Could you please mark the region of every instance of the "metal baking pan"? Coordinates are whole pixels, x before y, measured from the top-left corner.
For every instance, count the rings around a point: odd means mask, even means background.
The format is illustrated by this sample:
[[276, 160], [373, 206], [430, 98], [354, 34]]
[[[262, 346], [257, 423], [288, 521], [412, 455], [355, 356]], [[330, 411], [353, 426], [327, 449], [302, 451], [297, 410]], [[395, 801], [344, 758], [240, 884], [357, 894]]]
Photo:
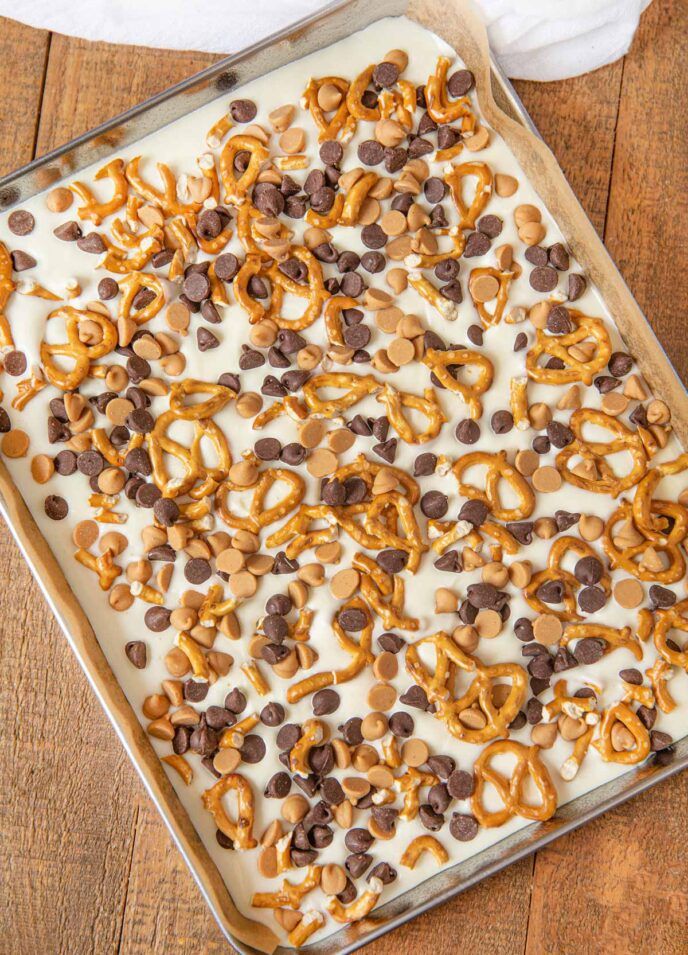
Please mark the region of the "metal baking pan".
[[[91, 164], [157, 130], [180, 117], [255, 78], [331, 44], [384, 17], [406, 14], [417, 20], [410, 0], [337, 0], [311, 16], [237, 54], [227, 58], [12, 173], [0, 179], [0, 211], [6, 210]], [[444, 870], [374, 911], [374, 920], [347, 927], [306, 948], [314, 955], [347, 955], [456, 895], [688, 766], [688, 736], [677, 742], [673, 761], [665, 766], [653, 761], [630, 771], [559, 808], [553, 819], [526, 827], [472, 857]], [[259, 955], [254, 947], [233, 937], [222, 914], [222, 887], [218, 888], [219, 874], [200, 842], [136, 719], [118, 687], [100, 650], [75, 637], [75, 614], [69, 604], [46, 579], [46, 564], [54, 574], [56, 564], [48, 548], [40, 549], [33, 544], [28, 510], [0, 492], [0, 511], [96, 693], [228, 941], [243, 955]], [[538, 134], [520, 99], [495, 60], [491, 58], [491, 85], [495, 102], [509, 117], [534, 134]], [[610, 260], [605, 263], [622, 294], [627, 293], [637, 320], [642, 317]], [[663, 382], [680, 381], [664, 357]], [[642, 331], [661, 357], [661, 349], [647, 325]], [[277, 955], [285, 955], [294, 950], [280, 946]]]

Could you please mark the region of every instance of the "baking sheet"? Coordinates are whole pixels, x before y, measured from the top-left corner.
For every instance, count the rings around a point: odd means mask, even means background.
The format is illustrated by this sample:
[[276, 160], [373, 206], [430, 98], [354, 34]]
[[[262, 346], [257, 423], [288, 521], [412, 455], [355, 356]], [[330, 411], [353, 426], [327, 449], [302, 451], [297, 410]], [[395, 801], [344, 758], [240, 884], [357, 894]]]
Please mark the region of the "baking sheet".
[[[599, 288], [631, 350], [642, 357], [641, 368], [656, 390], [673, 407], [676, 430], [685, 445], [688, 432], [688, 401], [685, 390], [546, 147], [534, 134], [534, 128], [511, 86], [489, 60], [483, 30], [477, 26], [463, 0], [448, 2], [385, 0], [373, 6], [363, 0], [341, 0], [284, 32], [218, 64], [0, 181], [0, 210], [22, 201], [60, 179], [134, 141], [253, 78], [332, 43], [386, 16], [407, 14], [452, 44], [476, 75], [479, 103], [488, 122], [505, 138], [561, 228], [576, 258]], [[72, 647], [228, 939], [244, 954], [257, 951], [250, 943], [257, 941], [253, 923], [236, 912], [225, 886], [175, 794], [141, 726], [112, 675], [89, 624], [6, 471], [0, 461], [0, 508]], [[667, 767], [643, 766], [563, 806], [549, 822], [526, 828], [477, 855], [442, 872], [375, 911], [375, 922], [346, 928], [307, 948], [317, 954], [350, 952], [448, 898], [688, 765], [688, 739], [677, 743], [675, 761]], [[260, 948], [270, 947], [267, 937]]]

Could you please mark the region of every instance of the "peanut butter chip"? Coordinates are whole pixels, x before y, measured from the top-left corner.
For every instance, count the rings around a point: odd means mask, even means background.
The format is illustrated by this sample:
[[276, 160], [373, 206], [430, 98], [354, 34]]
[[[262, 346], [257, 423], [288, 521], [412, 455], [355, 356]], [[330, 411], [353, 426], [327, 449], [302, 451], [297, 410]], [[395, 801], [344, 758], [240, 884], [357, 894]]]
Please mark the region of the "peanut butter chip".
[[253, 392], [242, 393], [236, 400], [235, 405], [237, 411], [242, 418], [252, 418], [260, 412], [263, 402], [262, 398], [257, 394]]
[[336, 573], [332, 578], [330, 584], [330, 592], [337, 600], [347, 600], [355, 593], [358, 588], [360, 581], [360, 576], [358, 571], [353, 568], [346, 568]]
[[429, 751], [426, 743], [421, 738], [410, 738], [403, 744], [401, 752], [402, 759], [405, 764], [410, 767], [416, 768], [426, 763], [429, 756]]
[[40, 454], [33, 457], [31, 463], [31, 472], [34, 480], [40, 484], [44, 484], [53, 476], [55, 469], [53, 459], [47, 455]]
[[394, 782], [394, 777], [389, 767], [379, 764], [368, 770], [367, 776], [369, 783], [379, 789], [384, 789], [391, 788]]
[[562, 635], [563, 631], [562, 624], [558, 617], [551, 614], [541, 614], [535, 620], [533, 624], [533, 630], [536, 642], [546, 646], [552, 645], [558, 643]]
[[13, 429], [3, 434], [0, 446], [2, 453], [9, 458], [17, 458], [24, 457], [28, 451], [30, 440], [28, 435], [23, 431], [19, 429]]
[[391, 210], [383, 215], [380, 221], [380, 226], [387, 236], [398, 236], [404, 233], [407, 228], [407, 218], [399, 211], [395, 210]]
[[534, 487], [542, 493], [550, 493], [558, 491], [561, 487], [562, 481], [561, 475], [555, 467], [549, 466], [543, 466], [536, 469], [532, 476], [532, 482]]
[[[395, 705], [397, 698], [396, 690], [390, 685], [386, 683], [379, 683], [371, 687], [367, 695], [367, 703], [373, 709], [385, 712], [389, 710]], [[364, 737], [367, 738], [378, 738], [376, 737]]]
[[626, 609], [633, 609], [639, 606], [643, 602], [644, 596], [643, 588], [639, 581], [633, 578], [629, 578], [620, 581], [614, 586], [613, 593], [614, 598], [619, 605]]
[[321, 872], [321, 887], [327, 896], [335, 896], [342, 892], [346, 888], [347, 882], [347, 876], [344, 870], [341, 866], [332, 863], [324, 865]]
[[376, 657], [373, 666], [373, 671], [377, 679], [383, 681], [387, 682], [395, 678], [398, 672], [398, 664], [396, 655], [388, 651], [384, 651]]
[[229, 480], [242, 488], [248, 488], [254, 486], [258, 480], [258, 469], [250, 461], [244, 460], [233, 465], [229, 470]]
[[355, 441], [355, 435], [347, 428], [341, 428], [330, 433], [327, 438], [329, 446], [333, 453], [337, 454], [341, 454], [350, 449], [353, 445]]
[[413, 360], [415, 356], [415, 349], [413, 343], [409, 339], [403, 338], [396, 338], [391, 341], [387, 347], [387, 353], [391, 361], [400, 368]]
[[314, 478], [321, 478], [334, 473], [338, 466], [338, 461], [336, 455], [329, 449], [320, 448], [313, 453], [309, 458], [307, 462], [307, 470]]
[[274, 846], [266, 846], [259, 854], [257, 866], [260, 875], [266, 878], [275, 878], [279, 872], [277, 851]]
[[190, 320], [190, 311], [182, 302], [176, 301], [169, 305], [166, 311], [165, 317], [168, 325], [172, 330], [185, 334], [189, 326]]
[[482, 275], [470, 282], [470, 288], [471, 294], [475, 301], [481, 303], [487, 302], [495, 298], [499, 291], [499, 282], [494, 276], [488, 275]]
[[230, 748], [219, 749], [213, 760], [213, 766], [217, 771], [223, 775], [229, 773], [234, 772], [241, 760], [240, 752], [236, 749], [229, 747]]
[[509, 175], [499, 173], [495, 175], [495, 190], [498, 196], [503, 198], [507, 198], [515, 194], [518, 188], [518, 180]]
[[305, 815], [309, 808], [309, 804], [305, 797], [299, 793], [293, 793], [284, 800], [281, 809], [281, 815], [286, 821], [294, 824], [299, 822]]
[[352, 776], [354, 777], [345, 777], [342, 781], [342, 787], [347, 797], [357, 801], [367, 795], [370, 791], [370, 783], [364, 778]]
[[229, 574], [236, 574], [244, 568], [245, 564], [245, 558], [243, 554], [235, 548], [229, 547], [217, 556], [216, 561], [216, 568], [220, 571]]
[[299, 127], [291, 127], [280, 136], [279, 141], [280, 148], [289, 155], [297, 154], [303, 151], [306, 141], [305, 131]]
[[503, 626], [501, 617], [499, 613], [493, 610], [488, 609], [484, 609], [479, 611], [474, 622], [474, 626], [478, 634], [482, 638], [486, 638], [490, 639], [498, 636], [501, 631]]
[[509, 573], [510, 579], [514, 586], [520, 589], [524, 588], [529, 584], [532, 577], [532, 566], [531, 561], [516, 561], [511, 564], [509, 568]]
[[607, 393], [602, 397], [601, 404], [602, 409], [605, 413], [615, 417], [626, 411], [629, 403], [629, 399], [618, 392], [613, 391]]
[[249, 597], [254, 595], [257, 589], [257, 582], [255, 577], [247, 569], [231, 575], [229, 579], [229, 586], [233, 595], [237, 597]]
[[380, 330], [388, 334], [395, 334], [397, 327], [403, 316], [401, 309], [395, 306], [390, 307], [383, 309], [377, 312], [375, 316], [375, 324]]
[[51, 190], [46, 197], [46, 206], [51, 212], [60, 213], [66, 211], [71, 205], [73, 201], [73, 196], [70, 190], [64, 187], [58, 187]]
[[[361, 732], [365, 740], [372, 741], [382, 738], [388, 730], [388, 722], [386, 717], [383, 712], [371, 712], [364, 717], [361, 724]], [[376, 689], [381, 688], [387, 693], [391, 688], [381, 684], [377, 687], [373, 687], [368, 695], [370, 705], [370, 699]]]
[[299, 432], [299, 438], [300, 442], [305, 448], [310, 449], [317, 447], [323, 439], [326, 429], [326, 423], [321, 419], [309, 419], [301, 425]]
[[578, 528], [582, 538], [587, 541], [593, 541], [599, 539], [604, 530], [604, 523], [601, 518], [594, 515], [582, 515], [578, 524]]
[[99, 528], [97, 523], [92, 520], [82, 520], [74, 528], [72, 534], [72, 540], [76, 546], [88, 550], [97, 541], [99, 534]]

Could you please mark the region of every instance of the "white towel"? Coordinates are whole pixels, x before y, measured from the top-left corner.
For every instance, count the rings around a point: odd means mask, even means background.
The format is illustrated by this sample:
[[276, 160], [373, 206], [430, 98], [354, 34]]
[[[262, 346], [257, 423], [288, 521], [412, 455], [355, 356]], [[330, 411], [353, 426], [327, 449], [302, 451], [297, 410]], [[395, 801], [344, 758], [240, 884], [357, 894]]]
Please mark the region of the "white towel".
[[[326, 5], [327, 0], [227, 0], [211, 3], [204, 0], [22, 0], [0, 0], [0, 14], [33, 26], [87, 39], [173, 49], [228, 53], [237, 51]], [[627, 53], [641, 15], [651, 0], [476, 0], [484, 15], [492, 48], [510, 77], [547, 81], [576, 76], [612, 62]]]

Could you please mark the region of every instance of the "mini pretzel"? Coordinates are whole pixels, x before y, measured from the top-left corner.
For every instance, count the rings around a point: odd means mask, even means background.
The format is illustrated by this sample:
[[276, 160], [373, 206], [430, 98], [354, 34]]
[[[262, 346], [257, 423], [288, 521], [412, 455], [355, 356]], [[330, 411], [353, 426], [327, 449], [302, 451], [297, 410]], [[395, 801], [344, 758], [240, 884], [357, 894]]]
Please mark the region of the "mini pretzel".
[[[158, 416], [148, 442], [148, 449], [153, 469], [153, 479], [165, 497], [176, 497], [186, 494], [198, 499], [215, 490], [220, 482], [226, 478], [232, 463], [231, 456], [225, 435], [211, 419], [193, 420], [193, 440], [188, 448], [170, 437], [166, 432], [181, 416], [170, 410]], [[202, 449], [204, 438], [213, 446], [217, 459], [217, 465], [209, 467], [204, 463]], [[172, 476], [166, 467], [165, 454], [176, 458], [185, 470], [183, 476]]]
[[[305, 491], [305, 482], [297, 472], [283, 468], [267, 468], [261, 472], [253, 491], [253, 495], [246, 516], [240, 516], [229, 509], [229, 495], [231, 491], [241, 490], [226, 480], [218, 488], [216, 499], [219, 514], [225, 523], [230, 527], [256, 532], [290, 513], [302, 501]], [[281, 500], [269, 507], [264, 507], [266, 495], [275, 483], [287, 484], [288, 490]]]
[[5, 315], [4, 311], [16, 287], [12, 279], [12, 261], [5, 245], [0, 241], [0, 347], [14, 348], [14, 343], [9, 324]]
[[[475, 788], [471, 801], [473, 813], [479, 824], [487, 828], [500, 827], [516, 814], [531, 820], [545, 821], [553, 816], [557, 807], [557, 795], [548, 772], [540, 758], [537, 745], [529, 747], [512, 740], [495, 740], [484, 749], [474, 764]], [[509, 778], [491, 767], [493, 757], [508, 754], [516, 757], [517, 763]], [[489, 811], [483, 806], [483, 791], [488, 783], [495, 789], [504, 805], [501, 810]], [[541, 805], [534, 806], [524, 801], [523, 789], [528, 775], [538, 790], [542, 800]]]
[[[254, 820], [254, 801], [253, 794], [249, 781], [243, 776], [237, 773], [231, 773], [222, 777], [209, 789], [204, 791], [201, 798], [204, 806], [211, 814], [218, 829], [232, 841], [236, 850], [245, 850], [254, 848], [257, 844], [252, 832]], [[237, 795], [237, 821], [231, 821], [222, 804], [222, 798], [228, 791], [235, 791]]]
[[645, 672], [651, 683], [657, 706], [665, 713], [670, 713], [675, 709], [676, 703], [671, 694], [666, 684], [673, 674], [673, 670], [665, 660], [658, 657], [651, 668], [645, 670]]
[[543, 707], [543, 715], [546, 720], [550, 721], [562, 713], [574, 719], [585, 717], [586, 721], [596, 725], [597, 719], [593, 720], [588, 714], [596, 714], [596, 697], [578, 697], [568, 695], [567, 681], [562, 679], [557, 681], [553, 689], [554, 693], [554, 699]]
[[177, 184], [174, 176], [169, 167], [162, 163], [157, 163], [157, 170], [163, 182], [164, 188], [162, 192], [145, 181], [139, 171], [140, 156], [136, 156], [127, 164], [125, 172], [127, 180], [134, 190], [148, 202], [161, 208], [166, 218], [167, 217], [197, 213], [200, 209], [202, 204], [198, 202], [186, 204], [179, 201], [177, 197]]
[[[65, 305], [48, 314], [46, 322], [56, 318], [64, 319], [67, 337], [67, 342], [63, 344], [54, 344], [42, 341], [40, 345], [40, 356], [42, 365], [49, 382], [64, 391], [75, 391], [88, 375], [91, 362], [110, 353], [117, 346], [117, 331], [115, 325], [105, 316], [99, 312], [77, 309], [72, 306]], [[91, 345], [84, 344], [79, 337], [78, 331], [79, 323], [86, 320], [95, 323], [102, 331], [102, 338], [99, 343]], [[71, 370], [64, 370], [55, 362], [54, 357], [61, 357], [73, 362]]]
[[[141, 325], [147, 322], [160, 312], [165, 303], [165, 294], [161, 280], [155, 275], [139, 272], [131, 272], [118, 283], [122, 294], [118, 304], [118, 318], [130, 320], [137, 325]], [[154, 298], [140, 309], [132, 310], [135, 296], [142, 288], [154, 293]]]
[[194, 775], [192, 768], [182, 755], [173, 753], [161, 757], [161, 761], [172, 767], [180, 776], [187, 786], [191, 784]]
[[[481, 501], [488, 506], [494, 518], [505, 523], [527, 519], [533, 512], [535, 505], [535, 496], [530, 486], [522, 475], [507, 461], [506, 452], [489, 453], [476, 451], [465, 454], [455, 462], [452, 469], [459, 486], [459, 493], [464, 497]], [[462, 476], [467, 469], [475, 465], [485, 465], [488, 469], [485, 478], [485, 491], [462, 481]], [[510, 508], [503, 507], [499, 491], [499, 484], [502, 479], [508, 482], [520, 500], [518, 506]]]
[[187, 631], [181, 631], [177, 638], [177, 646], [186, 656], [192, 668], [193, 675], [206, 681], [209, 677], [209, 667], [205, 656], [199, 645]]
[[451, 61], [446, 56], [439, 56], [434, 74], [430, 76], [425, 87], [425, 94], [428, 114], [439, 124], [450, 124], [461, 118], [471, 114], [471, 106], [470, 101], [466, 96], [453, 101], [449, 100], [447, 94], [447, 73]]
[[[224, 188], [226, 200], [239, 206], [245, 201], [249, 190], [255, 183], [262, 166], [269, 158], [269, 151], [257, 138], [243, 134], [232, 136], [223, 148], [220, 158], [220, 174]], [[250, 156], [249, 163], [241, 174], [237, 177], [234, 164], [236, 157], [239, 152], [248, 152]]]
[[[349, 83], [344, 78], [329, 76], [317, 79], [311, 78], [302, 96], [302, 105], [309, 110], [319, 132], [317, 141], [333, 140], [340, 139], [346, 142], [351, 138], [356, 126], [356, 119], [350, 115], [346, 97], [349, 89]], [[329, 121], [318, 102], [318, 92], [324, 85], [337, 87], [342, 96], [341, 102]]]
[[123, 275], [143, 269], [155, 254], [162, 249], [162, 229], [153, 229], [150, 233], [140, 237], [140, 243], [134, 247], [130, 247], [128, 251], [115, 245], [106, 235], [100, 235], [107, 250], [98, 263], [98, 267], [117, 274]]
[[[419, 272], [414, 271], [408, 273], [408, 282], [429, 304], [433, 306], [444, 319], [452, 322], [458, 319], [458, 306], [449, 299], [445, 297], [433, 283]], [[420, 259], [436, 258], [444, 259], [444, 256], [424, 256]]]
[[333, 477], [343, 482], [349, 477], [356, 476], [361, 478], [371, 491], [376, 476], [383, 469], [394, 474], [411, 504], [416, 504], [420, 497], [419, 483], [405, 471], [394, 466], [380, 463], [368, 459], [362, 452], [351, 462], [338, 468]]
[[528, 411], [528, 406], [527, 389], [528, 381], [527, 377], [516, 376], [511, 378], [510, 385], [510, 406], [515, 428], [522, 431], [530, 429], [531, 424]]
[[[486, 666], [474, 657], [465, 654], [445, 632], [440, 632], [421, 639], [407, 648], [405, 661], [407, 670], [417, 684], [425, 690], [429, 700], [437, 705], [436, 717], [445, 722], [450, 733], [458, 739], [475, 744], [483, 743], [501, 736], [508, 736], [509, 727], [524, 701], [528, 682], [526, 672], [520, 665], [508, 663]], [[483, 729], [472, 729], [462, 723], [459, 716], [466, 710], [477, 706], [487, 719]], [[495, 681], [504, 678], [511, 680], [510, 692], [501, 707], [495, 707], [492, 696]], [[459, 698], [454, 697], [454, 685], [459, 669], [474, 677], [465, 693]], [[431, 645], [435, 653], [434, 674], [429, 672], [422, 660], [418, 648]]]
[[[416, 520], [412, 505], [406, 496], [395, 491], [375, 496], [370, 504], [365, 506], [364, 515], [364, 527], [367, 534], [377, 538], [381, 545], [371, 549], [381, 549], [385, 547], [392, 547], [404, 550], [410, 555], [405, 569], [414, 574], [418, 568], [421, 554], [428, 549], [422, 540], [420, 529]], [[341, 518], [342, 509], [338, 509], [338, 520], [356, 540], [356, 530]], [[405, 535], [399, 535], [399, 524]], [[370, 547], [361, 541], [364, 547]]]
[[[493, 179], [491, 170], [486, 163], [475, 161], [452, 166], [445, 172], [444, 179], [450, 189], [452, 198], [460, 217], [459, 225], [460, 229], [474, 229], [477, 219], [481, 215], [491, 196]], [[469, 205], [463, 200], [463, 178], [475, 176], [477, 180], [473, 197]]]
[[[327, 505], [309, 505], [301, 504], [296, 513], [279, 529], [267, 538], [266, 547], [273, 548], [289, 542], [284, 550], [289, 559], [293, 559], [299, 556], [304, 551], [335, 540], [337, 536], [337, 524], [336, 519]], [[326, 521], [328, 526], [315, 530], [309, 530], [312, 522]]]
[[114, 191], [111, 199], [105, 202], [98, 202], [89, 187], [80, 182], [75, 182], [69, 187], [82, 201], [83, 205], [77, 207], [77, 214], [80, 220], [89, 219], [96, 227], [106, 218], [123, 207], [126, 203], [129, 186], [124, 171], [124, 162], [120, 159], [113, 159], [95, 174], [95, 180], [100, 180], [108, 178], [112, 181]]
[[[604, 761], [618, 763], [626, 765], [642, 762], [650, 753], [650, 739], [648, 731], [637, 715], [630, 708], [625, 702], [618, 702], [606, 710], [602, 718], [599, 736], [592, 744], [598, 751]], [[616, 751], [612, 746], [611, 735], [612, 728], [617, 721], [623, 724], [633, 736], [635, 741], [635, 747], [631, 750]]]
[[[563, 621], [573, 621], [583, 619], [577, 611], [576, 594], [581, 585], [574, 574], [563, 568], [562, 564], [570, 551], [579, 558], [590, 557], [598, 559], [594, 549], [584, 541], [572, 536], [566, 535], [560, 537], [551, 545], [547, 568], [534, 574], [523, 592], [525, 599], [531, 608], [540, 614], [553, 614]], [[558, 581], [562, 583], [564, 590], [562, 602], [564, 606], [564, 610], [559, 610], [543, 602], [537, 595], [539, 589], [544, 583]], [[611, 583], [609, 575], [605, 572], [598, 583], [608, 597], [611, 591]]]
[[[312, 325], [320, 316], [323, 304], [330, 296], [324, 286], [322, 268], [316, 258], [306, 247], [294, 245], [290, 249], [290, 256], [299, 260], [307, 268], [307, 285], [299, 284], [283, 273], [275, 262], [268, 272], [272, 285], [272, 300], [267, 315], [280, 328], [300, 331]], [[300, 317], [286, 319], [280, 314], [283, 292], [289, 292], [300, 297], [307, 298], [310, 303]]]
[[678, 602], [673, 607], [658, 611], [653, 636], [656, 649], [667, 663], [683, 668], [688, 674], [688, 649], [680, 650], [671, 649], [668, 644], [669, 635], [673, 629], [678, 630], [684, 633], [688, 633], [688, 617], [684, 615], [688, 613], [688, 598]]
[[420, 803], [419, 790], [424, 787], [434, 786], [439, 780], [433, 773], [426, 773], [410, 766], [403, 775], [395, 778], [394, 787], [404, 794], [404, 805], [399, 814], [399, 819], [405, 821], [415, 819], [418, 814]]
[[[403, 580], [397, 575], [390, 576], [384, 572], [373, 559], [359, 552], [353, 557], [352, 566], [361, 573], [361, 593], [368, 604], [381, 619], [385, 630], [399, 629], [414, 631], [420, 627], [418, 619], [403, 616], [405, 589]], [[390, 597], [389, 601], [385, 602], [384, 597]]]
[[320, 720], [312, 718], [305, 721], [302, 727], [300, 737], [289, 753], [290, 771], [304, 777], [310, 775], [309, 754], [312, 749], [327, 741], [329, 735], [329, 731], [325, 723]]
[[436, 838], [430, 835], [423, 835], [415, 838], [411, 841], [400, 858], [400, 864], [408, 868], [413, 869], [421, 855], [426, 852], [431, 853], [438, 865], [443, 865], [448, 861], [449, 856], [447, 851]]
[[114, 563], [112, 551], [107, 549], [100, 556], [96, 557], [88, 551], [80, 547], [74, 554], [75, 559], [84, 566], [91, 570], [98, 575], [100, 589], [104, 591], [108, 591], [121, 572], [121, 568]]
[[288, 935], [289, 944], [296, 949], [300, 948], [307, 940], [313, 934], [321, 928], [325, 922], [325, 917], [322, 913], [312, 910], [305, 913], [299, 922], [295, 927]]
[[[354, 597], [345, 603], [335, 615], [333, 622], [334, 633], [341, 648], [352, 657], [351, 662], [345, 668], [313, 674], [293, 685], [287, 690], [287, 701], [294, 704], [304, 697], [326, 687], [350, 681], [362, 671], [366, 665], [372, 664], [374, 658], [371, 650], [373, 625], [369, 610], [365, 602], [360, 597]], [[361, 609], [367, 617], [367, 622], [360, 634], [358, 642], [342, 628], [339, 622], [339, 616], [346, 609]]]
[[302, 900], [307, 894], [319, 886], [322, 867], [318, 865], [307, 865], [305, 876], [301, 883], [291, 883], [288, 879], [284, 880], [280, 891], [268, 893], [254, 893], [251, 902], [252, 906], [258, 908], [279, 908], [288, 907], [295, 910], [299, 908]]
[[[631, 430], [619, 420], [597, 409], [581, 408], [572, 413], [569, 425], [575, 436], [575, 440], [559, 452], [556, 459], [556, 464], [562, 475], [569, 483], [588, 491], [610, 495], [615, 498], [623, 491], [637, 484], [646, 473], [647, 457], [640, 436]], [[628, 452], [632, 458], [632, 469], [624, 476], [618, 476], [605, 458], [622, 451]], [[594, 464], [600, 476], [587, 477], [574, 473], [569, 467], [569, 461], [578, 455]], [[586, 423], [605, 429], [614, 436], [608, 441], [586, 441], [582, 432]]]
[[[675, 523], [671, 532], [665, 537], [659, 537], [653, 530], [651, 539], [644, 538], [640, 543], [627, 546], [621, 551], [615, 543], [616, 534], [615, 529], [618, 524], [629, 524], [636, 527], [633, 517], [633, 506], [625, 500], [607, 521], [602, 540], [604, 550], [613, 568], [620, 568], [631, 574], [640, 580], [666, 584], [676, 583], [685, 576], [686, 565], [680, 544], [684, 537], [682, 517]], [[674, 502], [654, 501], [651, 504], [651, 513], [672, 519], [678, 513], [676, 509], [682, 507]], [[643, 566], [643, 557], [648, 547], [667, 558], [667, 565], [661, 570], [650, 569]]]
[[666, 462], [648, 470], [646, 474], [638, 484], [633, 501], [633, 520], [636, 527], [645, 538], [656, 543], [681, 542], [688, 533], [688, 510], [677, 502], [654, 500], [654, 494], [663, 477], [680, 473], [688, 469], [688, 453], [683, 453], [674, 460]]
[[374, 877], [369, 880], [369, 888], [348, 905], [343, 905], [336, 896], [330, 896], [326, 899], [325, 907], [335, 921], [343, 924], [356, 922], [366, 917], [376, 905], [382, 891], [383, 883], [378, 879]]
[[329, 298], [325, 305], [323, 316], [329, 342], [336, 345], [344, 345], [343, 330], [342, 326], [341, 313], [347, 309], [358, 308], [359, 304], [358, 300], [351, 297], [339, 295], [336, 295]]
[[17, 383], [17, 392], [11, 403], [12, 407], [19, 411], [23, 410], [30, 401], [41, 391], [46, 387], [47, 383], [43, 377], [39, 368], [36, 373], [32, 373], [30, 377], [22, 380]]
[[[382, 386], [372, 375], [358, 375], [347, 372], [330, 372], [311, 377], [303, 384], [303, 397], [311, 412], [329, 418], [338, 415], [352, 407], [365, 397], [379, 391]], [[345, 393], [339, 397], [328, 400], [320, 399], [318, 392], [322, 389], [343, 389]]]
[[[469, 416], [473, 419], [479, 419], [483, 411], [480, 397], [488, 391], [493, 381], [494, 369], [491, 361], [486, 356], [471, 350], [462, 348], [444, 351], [428, 348], [422, 360], [447, 390], [459, 395], [468, 406]], [[457, 371], [466, 364], [477, 368], [478, 374], [476, 380], [469, 383], [460, 382], [450, 371], [453, 366], [457, 366]]]
[[598, 638], [604, 640], [606, 644], [604, 654], [610, 653], [617, 649], [628, 649], [640, 662], [643, 658], [643, 651], [638, 639], [632, 632], [630, 627], [615, 628], [610, 626], [591, 623], [577, 623], [567, 627], [560, 641], [560, 646], [566, 646], [574, 640], [590, 638]]
[[[403, 440], [409, 444], [421, 444], [431, 440], [438, 435], [443, 424], [447, 419], [438, 401], [434, 389], [430, 388], [425, 389], [423, 397], [396, 390], [390, 384], [386, 384], [381, 393], [376, 396], [376, 400], [385, 404], [388, 419], [392, 426]], [[427, 420], [427, 427], [422, 431], [415, 431], [405, 415], [403, 408], [410, 408], [422, 414]]]
[[380, 111], [377, 106], [372, 108], [364, 106], [361, 99], [371, 82], [375, 65], [373, 64], [364, 69], [354, 80], [350, 85], [347, 94], [347, 105], [350, 115], [357, 120], [362, 120], [370, 122], [377, 122], [380, 118]]
[[[513, 270], [501, 270], [491, 267], [473, 268], [469, 277], [468, 288], [475, 308], [483, 324], [487, 328], [499, 324], [502, 318], [507, 303], [509, 288], [512, 280], [519, 274], [515, 266]], [[497, 280], [499, 287], [494, 306], [492, 312], [488, 311], [487, 304], [476, 299], [472, 290], [472, 283], [477, 279], [484, 276], [491, 276]]]
[[[545, 384], [560, 385], [581, 381], [587, 385], [591, 385], [596, 374], [606, 366], [611, 355], [612, 346], [607, 329], [600, 319], [590, 317], [574, 309], [568, 309], [569, 316], [574, 325], [573, 331], [563, 335], [550, 335], [543, 329], [536, 329], [536, 338], [526, 357], [526, 366], [529, 377], [535, 381]], [[596, 347], [593, 357], [587, 360], [581, 360], [570, 353], [571, 348], [591, 338], [595, 341]], [[566, 366], [562, 369], [554, 369], [541, 367], [537, 364], [541, 356], [560, 359]]]

